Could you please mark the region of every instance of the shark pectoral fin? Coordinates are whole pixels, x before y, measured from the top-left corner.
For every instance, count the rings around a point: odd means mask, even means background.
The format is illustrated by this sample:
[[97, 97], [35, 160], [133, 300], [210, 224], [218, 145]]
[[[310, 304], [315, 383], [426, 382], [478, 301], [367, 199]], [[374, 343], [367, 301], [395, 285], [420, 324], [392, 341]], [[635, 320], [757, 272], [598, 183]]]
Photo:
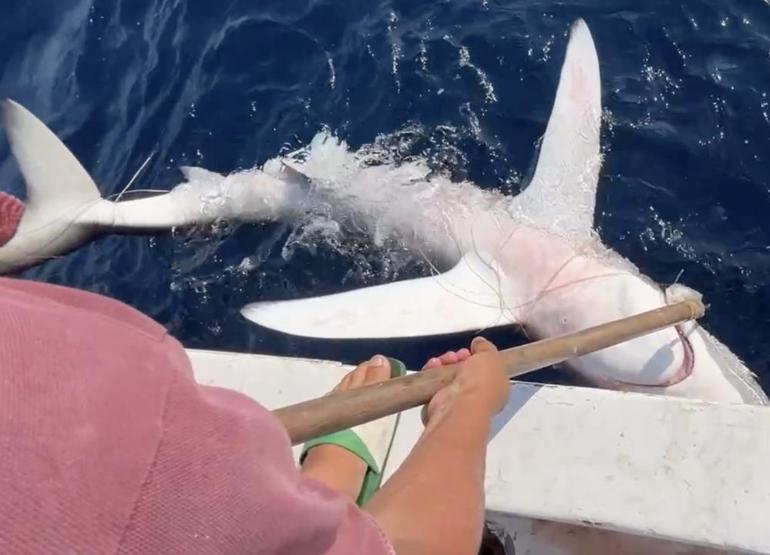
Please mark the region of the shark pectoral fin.
[[542, 142], [534, 175], [529, 185], [513, 202], [513, 209], [524, 217], [531, 219], [534, 223], [556, 229], [570, 237], [580, 240], [588, 238], [593, 228], [596, 192], [601, 160], [600, 148], [601, 88], [598, 58], [589, 29], [583, 20], [578, 20], [572, 27], [553, 107]]
[[516, 322], [516, 314], [501, 304], [501, 288], [497, 285], [499, 273], [486, 266], [480, 269], [475, 259], [466, 256], [457, 266], [448, 272], [437, 276], [408, 280], [331, 295], [290, 301], [252, 303], [241, 309], [244, 317], [262, 326], [293, 335], [318, 338], [341, 339], [367, 338], [414, 337], [446, 334], [481, 329]]

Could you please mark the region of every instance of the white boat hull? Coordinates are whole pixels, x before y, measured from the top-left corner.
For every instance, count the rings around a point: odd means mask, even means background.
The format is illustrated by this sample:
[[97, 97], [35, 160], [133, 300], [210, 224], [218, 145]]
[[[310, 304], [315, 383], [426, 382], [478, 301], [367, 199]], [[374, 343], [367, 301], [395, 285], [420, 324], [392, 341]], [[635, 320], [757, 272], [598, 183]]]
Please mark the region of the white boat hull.
[[[710, 553], [770, 553], [770, 466], [770, 408], [744, 405], [723, 405], [665, 397], [584, 388], [515, 383], [506, 409], [495, 420], [489, 446], [485, 488], [487, 519], [512, 553], [532, 555]], [[198, 382], [235, 389], [273, 409], [323, 395], [351, 368], [335, 362], [258, 355], [188, 350]], [[401, 415], [385, 470], [386, 479], [397, 469], [423, 430], [417, 408]]]

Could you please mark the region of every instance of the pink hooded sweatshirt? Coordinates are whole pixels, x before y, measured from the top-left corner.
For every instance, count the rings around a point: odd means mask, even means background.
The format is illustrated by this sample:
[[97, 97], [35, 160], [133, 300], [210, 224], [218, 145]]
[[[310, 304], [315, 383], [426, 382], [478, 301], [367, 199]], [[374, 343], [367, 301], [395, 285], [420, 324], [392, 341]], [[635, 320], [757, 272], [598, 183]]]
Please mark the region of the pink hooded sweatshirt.
[[346, 554], [393, 554], [392, 548], [373, 518], [339, 494], [301, 476], [293, 462], [289, 440], [279, 422], [264, 407], [236, 392], [196, 384], [185, 351], [160, 325], [121, 303], [93, 294], [45, 284], [0, 278], [0, 553], [27, 554], [284, 554], [289, 555]]

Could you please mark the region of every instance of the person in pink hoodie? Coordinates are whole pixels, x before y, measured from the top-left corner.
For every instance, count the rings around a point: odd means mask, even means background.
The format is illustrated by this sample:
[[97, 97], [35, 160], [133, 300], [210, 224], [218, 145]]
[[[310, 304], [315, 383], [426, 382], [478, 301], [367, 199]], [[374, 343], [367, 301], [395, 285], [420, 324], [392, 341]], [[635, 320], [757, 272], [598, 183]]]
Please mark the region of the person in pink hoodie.
[[[288, 435], [270, 411], [238, 392], [197, 384], [184, 349], [162, 326], [122, 303], [91, 293], [29, 281], [0, 278], [0, 553], [239, 554], [313, 555], [322, 554], [476, 554], [481, 540], [484, 507], [483, 484], [486, 450], [491, 418], [506, 402], [509, 387], [494, 345], [477, 337], [470, 348], [429, 360], [428, 367], [462, 360], [463, 367], [455, 381], [434, 397], [424, 412], [425, 430], [409, 456], [362, 508], [353, 503], [367, 467], [352, 453], [333, 444], [311, 448], [300, 469], [294, 463]], [[379, 355], [355, 368], [338, 387], [344, 389], [388, 379], [390, 369]]]

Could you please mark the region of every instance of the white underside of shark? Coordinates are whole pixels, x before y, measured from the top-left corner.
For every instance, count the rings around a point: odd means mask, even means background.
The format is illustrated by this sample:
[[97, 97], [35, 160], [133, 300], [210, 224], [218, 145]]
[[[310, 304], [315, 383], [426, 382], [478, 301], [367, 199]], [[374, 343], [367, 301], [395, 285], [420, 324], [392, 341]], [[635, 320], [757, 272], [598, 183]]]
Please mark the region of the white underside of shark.
[[[188, 181], [164, 195], [116, 203], [103, 199], [86, 171], [48, 128], [18, 104], [8, 101], [3, 105], [4, 123], [28, 188], [28, 201], [14, 237], [0, 248], [0, 272], [15, 271], [78, 247], [100, 232], [146, 232], [227, 219], [243, 221], [292, 221], [316, 202], [325, 201], [339, 221], [353, 221], [377, 237], [389, 237], [438, 266], [454, 268], [445, 273], [322, 297], [280, 302], [259, 302], [244, 307], [243, 316], [261, 325], [291, 334], [327, 339], [414, 337], [469, 331], [510, 324], [522, 326], [532, 338], [552, 337], [656, 308], [695, 292], [679, 285], [664, 290], [641, 274], [633, 264], [603, 245], [593, 229], [596, 190], [602, 160], [600, 152], [601, 99], [599, 63], [588, 27], [580, 20], [572, 29], [553, 109], [542, 141], [536, 171], [528, 187], [514, 198], [434, 174], [421, 162], [370, 165], [361, 153], [350, 152], [344, 143], [320, 133], [308, 147], [286, 158], [271, 160], [260, 169], [223, 176], [197, 168], [183, 168]], [[673, 395], [723, 402], [767, 404], [767, 398], [748, 369], [730, 351], [695, 322], [661, 331], [572, 361], [566, 365], [596, 386]]]

